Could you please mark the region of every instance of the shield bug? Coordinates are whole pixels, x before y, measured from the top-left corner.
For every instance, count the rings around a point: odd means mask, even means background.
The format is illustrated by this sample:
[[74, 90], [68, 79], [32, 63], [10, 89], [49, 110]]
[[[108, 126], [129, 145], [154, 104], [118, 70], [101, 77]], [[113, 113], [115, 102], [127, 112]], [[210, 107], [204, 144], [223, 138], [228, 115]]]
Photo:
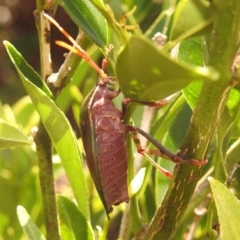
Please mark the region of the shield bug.
[[[89, 56], [69, 35], [66, 31], [61, 28], [55, 20], [45, 15], [53, 24], [57, 26], [62, 33], [73, 43], [74, 48], [64, 42], [56, 41], [57, 44], [71, 51], [85, 59], [99, 74], [99, 80], [96, 86], [88, 95], [82, 104], [81, 111], [80, 127], [82, 135], [82, 139], [88, 167], [97, 190], [108, 215], [112, 210], [112, 206], [129, 201], [127, 180], [128, 156], [126, 142], [127, 133], [132, 133], [133, 139], [137, 147], [137, 151], [143, 155], [167, 177], [172, 177], [171, 173], [161, 167], [150, 158], [148, 156], [141, 147], [137, 137], [137, 133], [141, 134], [157, 147], [157, 150], [153, 150], [152, 153], [163, 157], [176, 163], [187, 162], [196, 165], [206, 164], [207, 160], [198, 161], [193, 159], [185, 160], [179, 156], [170, 152], [166, 149], [157, 141], [144, 131], [136, 127], [125, 124], [123, 120], [126, 112], [126, 106], [131, 100], [125, 100], [123, 106], [122, 112], [115, 106], [112, 100], [118, 96], [120, 92], [113, 87], [115, 83], [115, 78], [107, 76], [102, 69], [97, 66]], [[161, 106], [168, 103], [164, 100], [153, 103], [143, 103], [150, 106]]]

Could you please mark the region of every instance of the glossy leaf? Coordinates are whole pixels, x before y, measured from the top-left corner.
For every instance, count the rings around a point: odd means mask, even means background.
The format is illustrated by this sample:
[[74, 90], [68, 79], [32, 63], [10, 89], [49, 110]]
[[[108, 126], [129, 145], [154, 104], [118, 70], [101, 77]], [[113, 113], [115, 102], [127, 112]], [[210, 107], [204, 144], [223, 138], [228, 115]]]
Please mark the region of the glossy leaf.
[[[173, 21], [170, 38], [170, 41], [174, 40], [178, 38], [182, 35], [189, 37], [207, 28], [211, 23], [211, 20], [210, 22], [212, 16], [211, 11], [210, 2], [202, 0], [194, 0], [196, 1], [188, 0], [181, 0], [178, 4], [174, 14]], [[188, 20], [191, 19], [191, 21]]]
[[189, 64], [199, 66], [204, 66], [204, 61], [203, 50], [204, 52], [203, 45], [203, 41], [202, 37], [196, 37], [192, 38], [189, 38], [184, 40], [180, 42], [178, 50], [178, 59], [179, 59]]
[[87, 0], [61, 0], [61, 2], [64, 8], [72, 18], [73, 20], [78, 26], [81, 30], [85, 32], [88, 37], [96, 44], [101, 48], [105, 48], [107, 46], [108, 42], [108, 32], [107, 25], [106, 21], [102, 15], [98, 10], [92, 3], [91, 1]]
[[[179, 59], [187, 63], [198, 66], [202, 66], [204, 65], [202, 44], [201, 41], [202, 41], [200, 37], [195, 37], [197, 38], [191, 38], [181, 41], [180, 46], [179, 44], [178, 59]], [[183, 89], [183, 93], [187, 101], [191, 108], [194, 108], [198, 99], [201, 90], [202, 84], [202, 82], [198, 81], [192, 81], [187, 87]]]
[[120, 87], [125, 97], [127, 97], [139, 101], [147, 102], [162, 99], [184, 88], [193, 80], [215, 80], [218, 78], [218, 74], [215, 70], [208, 68], [204, 68], [192, 66], [177, 62], [170, 58], [167, 54], [162, 52], [151, 42], [146, 39], [144, 39], [137, 37], [132, 37], [118, 56], [116, 64], [116, 72]]
[[28, 76], [28, 79], [35, 85], [45, 93], [48, 97], [52, 98], [52, 94], [48, 87], [46, 85], [41, 79], [40, 77], [34, 69], [29, 65], [28, 65], [24, 59], [9, 42], [5, 41], [3, 42], [7, 50], [7, 51], [11, 60], [16, 67], [17, 65], [16, 69], [19, 75]]
[[209, 180], [214, 200], [217, 210], [217, 212], [219, 219], [221, 227], [221, 239], [228, 240], [238, 239], [240, 235], [240, 230], [239, 226], [240, 218], [240, 207], [239, 200], [231, 193], [227, 187], [223, 185], [223, 184], [211, 177]]
[[112, 13], [111, 8], [106, 7], [105, 3], [101, 0], [91, 0], [91, 1], [101, 13], [105, 18], [109, 26], [113, 26], [115, 24], [115, 20], [113, 12]]
[[[79, 151], [76, 138], [68, 120], [67, 119], [64, 114], [47, 94], [41, 90], [38, 86], [31, 82], [31, 77], [37, 74], [31, 69], [23, 58], [11, 44], [5, 41], [5, 45], [14, 65], [16, 68], [22, 81], [24, 86], [32, 100], [33, 103], [40, 116], [41, 120], [53, 142], [54, 145], [60, 157], [66, 173], [68, 178], [70, 182], [81, 212], [87, 218], [88, 214], [87, 199], [86, 187], [82, 167], [82, 160]], [[25, 72], [25, 75], [23, 74], [22, 69], [29, 69]], [[39, 76], [37, 78], [41, 80]]]
[[24, 232], [27, 237], [27, 239], [32, 240], [43, 240], [45, 239], [43, 235], [42, 235], [40, 231], [35, 224], [31, 219], [27, 212], [22, 206], [18, 206], [17, 209], [17, 213], [19, 221], [22, 227]]
[[185, 88], [184, 88], [183, 92], [186, 99], [191, 108], [193, 109], [196, 104], [201, 90], [202, 84], [200, 81], [195, 81], [190, 84], [190, 85]]
[[24, 145], [31, 145], [33, 142], [25, 135], [19, 131], [19, 129], [1, 120], [0, 121], [0, 150], [10, 148], [19, 146]]
[[[231, 127], [237, 116], [239, 103], [240, 103], [240, 99], [239, 86], [235, 86], [231, 91], [226, 104], [226, 108], [221, 119], [220, 123], [218, 127], [218, 136], [219, 140], [224, 138], [228, 132], [227, 129], [231, 131], [231, 137], [234, 138], [239, 137], [240, 133], [240, 126], [239, 121], [237, 121], [233, 131], [230, 127]], [[203, 48], [202, 40], [199, 36], [194, 38], [186, 39], [181, 42], [179, 47], [178, 58], [183, 61], [193, 65], [202, 66], [204, 65], [204, 57], [203, 53], [205, 52]], [[188, 103], [193, 110], [198, 100], [202, 85], [201, 81], [192, 81], [187, 87], [183, 89], [183, 93]]]
[[76, 204], [75, 204], [70, 200], [67, 198], [62, 196], [58, 196], [57, 201], [59, 217], [60, 222], [61, 234], [62, 239], [72, 239], [81, 240], [83, 239], [90, 240], [94, 239], [94, 234], [90, 224], [85, 218], [79, 210]]

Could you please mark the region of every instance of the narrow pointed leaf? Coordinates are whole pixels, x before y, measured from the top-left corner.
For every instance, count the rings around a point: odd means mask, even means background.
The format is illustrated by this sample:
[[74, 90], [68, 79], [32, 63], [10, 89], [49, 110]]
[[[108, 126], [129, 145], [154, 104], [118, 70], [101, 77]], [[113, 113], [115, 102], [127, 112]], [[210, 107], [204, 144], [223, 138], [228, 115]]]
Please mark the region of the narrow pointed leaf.
[[22, 227], [24, 232], [27, 237], [27, 239], [32, 240], [43, 240], [45, 239], [43, 235], [42, 235], [40, 231], [35, 224], [31, 219], [27, 212], [22, 206], [18, 206], [17, 209], [17, 213], [20, 224]]
[[69, 14], [81, 30], [85, 32], [88, 37], [96, 44], [100, 47], [103, 48], [107, 47], [108, 39], [108, 33], [107, 24], [105, 19], [95, 6], [93, 5], [91, 1], [87, 0], [61, 0], [61, 2], [64, 8]]
[[239, 223], [240, 221], [240, 206], [239, 201], [229, 190], [228, 188], [221, 183], [213, 178], [209, 178], [209, 180], [215, 203], [216, 206], [219, 219], [221, 228], [221, 239], [228, 240], [235, 240], [239, 239], [240, 233]]
[[57, 201], [59, 215], [61, 232], [61, 237], [64, 239], [72, 239], [81, 240], [83, 239], [90, 240], [94, 239], [94, 234], [90, 224], [87, 220], [82, 214], [77, 207], [72, 201], [67, 198], [62, 196], [58, 196]]
[[52, 94], [48, 87], [46, 85], [41, 79], [41, 78], [33, 68], [29, 65], [27, 63], [20, 53], [16, 51], [16, 49], [7, 41], [5, 41], [3, 42], [6, 48], [10, 58], [14, 65], [15, 65], [17, 72], [23, 76], [27, 76], [27, 77], [29, 80], [30, 81], [40, 89], [48, 96], [51, 98], [52, 98]]
[[[86, 187], [82, 166], [82, 160], [79, 151], [76, 138], [74, 133], [71, 127], [69, 122], [62, 111], [58, 107], [54, 101], [34, 83], [32, 81], [31, 77], [37, 73], [33, 73], [31, 69], [23, 58], [11, 44], [7, 42], [4, 43], [11, 58], [13, 63], [17, 70], [25, 88], [31, 98], [34, 105], [40, 116], [41, 120], [53, 142], [54, 145], [60, 157], [66, 173], [71, 185], [80, 209], [83, 215], [87, 218], [88, 214], [87, 198]], [[29, 69], [23, 75], [22, 69]], [[39, 80], [41, 78], [38, 76]], [[20, 66], [17, 64], [20, 63]]]

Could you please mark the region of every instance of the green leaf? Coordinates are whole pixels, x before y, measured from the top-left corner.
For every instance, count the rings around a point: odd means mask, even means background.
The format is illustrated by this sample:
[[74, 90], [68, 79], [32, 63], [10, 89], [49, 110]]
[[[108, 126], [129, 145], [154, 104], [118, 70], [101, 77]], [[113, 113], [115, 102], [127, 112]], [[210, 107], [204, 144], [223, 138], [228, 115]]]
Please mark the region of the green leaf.
[[51, 98], [52, 98], [52, 94], [48, 87], [47, 86], [41, 79], [41, 78], [30, 65], [28, 65], [24, 58], [21, 55], [8, 41], [4, 41], [3, 43], [7, 49], [7, 51], [11, 60], [15, 66], [17, 71], [19, 75], [26, 76], [28, 76], [28, 79], [40, 89], [48, 96]]
[[13, 112], [15, 116], [17, 124], [20, 126], [21, 126], [23, 132], [25, 133], [29, 133], [33, 127], [37, 125], [39, 121], [39, 116], [34, 107], [29, 96], [25, 96], [17, 101], [12, 107]]
[[62, 4], [64, 8], [72, 18], [73, 20], [78, 26], [81, 30], [83, 30], [90, 39], [101, 48], [105, 48], [108, 44], [108, 30], [106, 21], [102, 15], [94, 5], [88, 0], [61, 0], [61, 4]]
[[192, 109], [194, 108], [198, 100], [201, 90], [202, 86], [202, 82], [198, 81], [193, 81], [195, 82], [190, 83], [187, 87], [183, 89], [183, 93], [189, 105]]
[[[103, 15], [107, 22], [109, 26], [113, 27], [114, 23], [115, 25], [115, 20], [114, 15], [111, 8], [108, 6], [106, 6], [104, 2], [102, 1], [104, 0], [91, 0], [91, 1], [101, 13]], [[121, 10], [120, 8], [117, 9]]]
[[117, 59], [116, 66], [117, 79], [118, 79], [120, 87], [125, 97], [127, 97], [137, 101], [147, 102], [162, 99], [180, 90], [188, 85], [192, 80], [215, 80], [218, 78], [218, 74], [215, 70], [208, 68], [204, 68], [192, 66], [177, 62], [172, 59], [165, 53], [161, 51], [151, 42], [146, 39], [144, 39], [137, 37], [132, 37], [120, 53]]
[[[4, 43], [11, 58], [28, 93], [31, 98], [34, 105], [40, 116], [41, 120], [45, 127], [60, 157], [67, 176], [71, 185], [80, 209], [80, 210], [87, 219], [88, 213], [86, 186], [82, 166], [82, 161], [81, 156], [78, 149], [77, 140], [69, 122], [62, 111], [61, 111], [53, 100], [39, 88], [34, 83], [30, 82], [32, 76], [34, 75], [31, 69], [22, 57], [13, 46], [9, 43], [5, 41]], [[29, 70], [24, 72], [25, 76], [21, 70], [22, 68]], [[18, 63], [20, 62], [21, 64], [19, 69]], [[39, 80], [41, 78], [38, 76]]]
[[[136, 9], [134, 13], [134, 16], [136, 20], [136, 22], [140, 23], [140, 22], [144, 20], [144, 19], [151, 9], [152, 7], [153, 9], [153, 3], [154, 5], [153, 1], [139, 0], [134, 0], [136, 1], [131, 1], [131, 2], [128, 7], [129, 9], [130, 10], [136, 7]], [[156, 9], [158, 5], [155, 5], [154, 7], [155, 7], [154, 9]]]
[[131, 181], [130, 186], [130, 196], [132, 196], [138, 192], [141, 187], [142, 186], [145, 174], [146, 168], [141, 168], [135, 176], [133, 180]]
[[87, 220], [82, 214], [77, 207], [72, 201], [67, 198], [62, 196], [58, 196], [57, 198], [57, 202], [59, 215], [60, 222], [61, 234], [62, 239], [77, 239], [81, 240], [84, 239], [89, 240], [94, 239], [94, 234], [90, 224]]
[[29, 138], [19, 131], [19, 129], [5, 122], [0, 119], [0, 150], [10, 148], [19, 146], [24, 145], [30, 145], [33, 143]]
[[43, 240], [45, 239], [43, 235], [42, 235], [40, 231], [35, 224], [31, 219], [27, 212], [22, 206], [18, 206], [17, 209], [17, 213], [19, 221], [26, 235], [29, 240]]
[[[178, 150], [183, 140], [189, 125], [189, 120], [191, 112], [187, 106], [184, 98], [181, 94], [177, 97], [175, 97], [174, 101], [172, 101], [160, 111], [161, 114], [156, 115], [154, 122], [152, 124], [151, 135], [160, 142], [169, 150], [174, 153]], [[161, 172], [156, 171], [155, 179], [156, 183], [155, 192], [156, 203], [161, 202], [169, 185], [170, 179], [166, 178]], [[175, 164], [173, 162], [158, 158], [158, 163], [163, 167], [172, 172]], [[152, 148], [152, 146], [149, 147]]]
[[240, 233], [239, 223], [240, 221], [240, 207], [239, 200], [231, 193], [227, 187], [223, 185], [223, 184], [211, 177], [209, 177], [209, 180], [215, 203], [221, 227], [221, 239], [228, 240], [235, 240], [239, 239]]
[[230, 93], [227, 101], [226, 106], [222, 114], [221, 119], [217, 127], [217, 136], [216, 149], [214, 155], [213, 161], [217, 162], [215, 169], [215, 177], [222, 182], [227, 181], [228, 177], [228, 172], [230, 175], [234, 166], [238, 161], [238, 158], [235, 158], [235, 163], [233, 157], [229, 163], [229, 157], [226, 163], [226, 159], [227, 155], [228, 154], [235, 149], [236, 145], [229, 147], [230, 138], [239, 136], [239, 124], [240, 110], [239, 112], [240, 104], [240, 95], [239, 90], [233, 88]]
[[[199, 66], [203, 66], [204, 64], [204, 59], [202, 45], [202, 39], [199, 37], [194, 37], [196, 38], [191, 38], [181, 41], [180, 46], [179, 44], [178, 59], [179, 59], [189, 64], [191, 64]], [[197, 102], [201, 90], [202, 84], [202, 82], [198, 81], [192, 81], [187, 87], [183, 89], [183, 93], [188, 103], [192, 109], [193, 109]]]
[[203, 42], [202, 37], [195, 37], [193, 38], [189, 38], [184, 40], [180, 42], [178, 50], [178, 59], [179, 59], [189, 64], [195, 65], [198, 66], [204, 66], [204, 61], [203, 50], [204, 52], [203, 46]]
[[234, 142], [233, 142], [229, 148], [228, 152], [227, 153], [226, 166], [228, 174], [229, 173], [233, 172], [233, 169], [238, 166], [237, 163], [239, 162], [240, 148], [240, 138], [239, 138]]
[[[203, 31], [204, 30], [210, 25], [212, 21], [211, 20], [212, 15], [211, 10], [211, 3], [207, 1], [201, 0], [181, 0], [178, 4], [174, 14], [173, 21], [170, 38], [171, 41], [182, 37], [183, 38], [191, 36]], [[191, 21], [188, 20], [191, 19]]]

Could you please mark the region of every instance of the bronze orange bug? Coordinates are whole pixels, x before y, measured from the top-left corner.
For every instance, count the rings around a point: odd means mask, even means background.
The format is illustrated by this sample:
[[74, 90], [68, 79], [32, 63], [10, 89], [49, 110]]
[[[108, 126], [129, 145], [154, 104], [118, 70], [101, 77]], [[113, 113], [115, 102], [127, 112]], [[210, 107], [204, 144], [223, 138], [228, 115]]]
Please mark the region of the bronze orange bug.
[[[185, 160], [179, 156], [170, 152], [166, 149], [157, 141], [144, 131], [136, 127], [124, 123], [123, 119], [126, 112], [126, 108], [123, 103], [123, 111], [120, 111], [114, 104], [112, 100], [118, 96], [120, 92], [113, 87], [115, 79], [105, 74], [103, 70], [98, 67], [89, 56], [74, 40], [64, 29], [62, 29], [56, 21], [45, 14], [46, 17], [73, 43], [74, 47], [60, 41], [56, 41], [57, 44], [69, 50], [83, 58], [99, 73], [99, 80], [95, 88], [89, 93], [81, 107], [81, 113], [80, 126], [85, 153], [88, 166], [95, 185], [107, 213], [108, 215], [112, 210], [112, 206], [129, 201], [127, 178], [127, 156], [126, 137], [129, 132], [133, 132], [133, 139], [136, 144], [138, 152], [147, 157], [147, 155], [138, 143], [137, 133], [141, 134], [157, 147], [157, 152], [152, 151], [157, 155], [159, 155], [176, 163], [187, 162], [196, 165], [206, 164], [207, 160], [198, 161], [193, 159]], [[152, 164], [158, 168], [166, 177], [172, 177], [171, 173], [161, 167], [152, 160], [150, 160]], [[153, 103], [142, 103], [151, 106], [162, 106], [168, 103], [164, 100]], [[127, 100], [125, 105], [131, 101]]]

